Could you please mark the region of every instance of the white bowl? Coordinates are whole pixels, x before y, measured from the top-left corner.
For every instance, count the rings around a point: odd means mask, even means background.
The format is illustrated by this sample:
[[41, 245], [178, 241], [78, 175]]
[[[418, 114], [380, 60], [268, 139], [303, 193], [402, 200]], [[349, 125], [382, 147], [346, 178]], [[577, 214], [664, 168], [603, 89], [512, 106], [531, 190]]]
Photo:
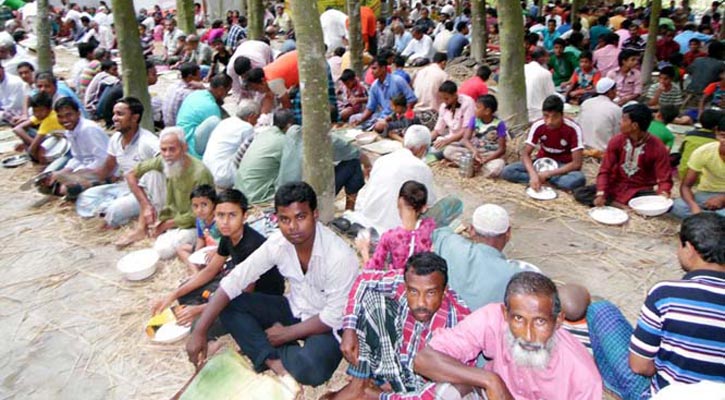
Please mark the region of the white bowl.
[[658, 216], [667, 212], [673, 206], [673, 200], [659, 195], [655, 195], [651, 196], [646, 196], [636, 197], [630, 200], [628, 204], [634, 211], [643, 216]]
[[530, 197], [536, 200], [546, 201], [556, 199], [557, 197], [557, 192], [553, 188], [546, 186], [542, 186], [539, 191], [535, 191], [533, 188], [529, 187], [526, 190], [526, 194]]
[[365, 145], [373, 143], [376, 139], [378, 135], [374, 132], [366, 132], [360, 134], [355, 137], [356, 142], [360, 145]]
[[133, 251], [120, 259], [117, 264], [117, 268], [124, 276], [127, 280], [136, 281], [146, 279], [155, 273], [159, 258], [159, 254], [153, 249], [145, 249], [143, 250]]

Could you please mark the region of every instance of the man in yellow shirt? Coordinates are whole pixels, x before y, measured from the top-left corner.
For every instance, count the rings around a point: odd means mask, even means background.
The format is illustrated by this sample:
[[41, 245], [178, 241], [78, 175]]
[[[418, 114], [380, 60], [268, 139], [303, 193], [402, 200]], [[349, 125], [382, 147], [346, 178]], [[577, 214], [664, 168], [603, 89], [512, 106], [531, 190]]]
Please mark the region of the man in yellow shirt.
[[47, 135], [55, 131], [64, 131], [65, 129], [58, 121], [56, 113], [52, 107], [53, 100], [50, 95], [42, 91], [39, 91], [29, 98], [28, 106], [33, 109], [33, 115], [28, 119], [20, 123], [13, 128], [13, 132], [23, 141], [23, 145], [27, 148], [28, 154], [35, 160], [44, 162], [43, 158], [42, 149], [40, 146]]

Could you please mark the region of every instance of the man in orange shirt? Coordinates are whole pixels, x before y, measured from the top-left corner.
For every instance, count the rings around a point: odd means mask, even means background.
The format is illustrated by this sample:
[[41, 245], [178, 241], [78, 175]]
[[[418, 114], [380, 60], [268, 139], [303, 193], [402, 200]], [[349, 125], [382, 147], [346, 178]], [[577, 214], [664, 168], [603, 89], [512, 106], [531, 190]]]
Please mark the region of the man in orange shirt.
[[[361, 26], [361, 34], [365, 46], [365, 50], [369, 53], [374, 56], [377, 54], [377, 20], [374, 11], [369, 6], [360, 6]], [[346, 23], [346, 25], [349, 30], [349, 17]]]
[[261, 68], [253, 68], [247, 73], [246, 82], [248, 89], [265, 94], [262, 104], [262, 113], [269, 113], [274, 107], [276, 102], [275, 99], [279, 101], [284, 108], [291, 108], [291, 101], [288, 94], [289, 90], [299, 84], [298, 59], [298, 54], [296, 50], [283, 54], [271, 63]]

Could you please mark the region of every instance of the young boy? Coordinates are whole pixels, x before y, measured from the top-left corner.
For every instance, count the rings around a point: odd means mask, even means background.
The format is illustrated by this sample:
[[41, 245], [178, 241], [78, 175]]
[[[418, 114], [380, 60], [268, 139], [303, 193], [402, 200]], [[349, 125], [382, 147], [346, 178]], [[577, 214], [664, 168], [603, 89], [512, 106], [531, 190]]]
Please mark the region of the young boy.
[[211, 46], [214, 52], [212, 56], [212, 62], [210, 67], [210, 71], [205, 80], [206, 82], [219, 71], [225, 71], [227, 65], [232, 55], [227, 49], [224, 44], [221, 38], [217, 38], [212, 41]]
[[368, 100], [368, 95], [367, 91], [356, 76], [355, 72], [350, 69], [345, 69], [342, 73], [340, 79], [341, 84], [337, 92], [338, 102], [338, 107], [342, 121], [347, 121], [351, 116], [362, 112], [364, 107]]
[[391, 67], [391, 71], [392, 73], [401, 77], [409, 84], [411, 83], [411, 78], [409, 74], [404, 70], [405, 64], [405, 58], [401, 56], [395, 56], [394, 61]]
[[707, 57], [708, 54], [701, 49], [701, 40], [694, 38], [690, 39], [688, 44], [689, 50], [684, 55], [683, 67], [688, 67], [696, 59], [702, 57]]
[[495, 178], [499, 176], [505, 165], [503, 157], [506, 153], [507, 131], [506, 124], [495, 115], [498, 106], [496, 98], [492, 95], [485, 95], [477, 98], [475, 109], [475, 116], [471, 119], [459, 145], [449, 145], [444, 151], [444, 158], [455, 162], [463, 151], [470, 151], [477, 163], [483, 167], [483, 176], [487, 178]]
[[[218, 202], [213, 214], [218, 224], [218, 230], [222, 234], [217, 250], [212, 254], [206, 267], [198, 271], [174, 291], [161, 298], [157, 299], [152, 303], [151, 310], [153, 315], [160, 313], [177, 301], [182, 305], [176, 312], [178, 325], [190, 325], [205, 308], [211, 294], [217, 289], [222, 278], [228, 274], [265, 242], [265, 238], [245, 223], [247, 215], [248, 204], [245, 196], [237, 190], [231, 189], [220, 193], [217, 198]], [[284, 291], [284, 280], [275, 267], [263, 274], [257, 282], [248, 286], [245, 291], [250, 292], [254, 291], [274, 295], [281, 295]], [[209, 331], [207, 336], [211, 339], [215, 339], [225, 334], [226, 330], [217, 319]], [[232, 259], [227, 262], [228, 257]]]
[[39, 91], [29, 98], [28, 106], [33, 109], [33, 115], [27, 120], [22, 122], [14, 127], [13, 131], [22, 141], [32, 159], [39, 162], [44, 163], [41, 144], [47, 135], [55, 131], [64, 131], [65, 129], [58, 121], [56, 113], [52, 108], [52, 97], [44, 91]]
[[659, 111], [655, 113], [654, 119], [649, 125], [648, 132], [659, 138], [666, 146], [669, 150], [674, 145], [675, 137], [671, 131], [667, 128], [667, 124], [671, 123], [679, 114], [679, 110], [674, 105], [667, 105], [660, 107]]
[[553, 43], [553, 54], [549, 60], [548, 66], [552, 71], [553, 79], [555, 86], [559, 86], [564, 83], [570, 80], [576, 67], [576, 60], [573, 54], [564, 51], [566, 43], [563, 39], [557, 38]]
[[390, 139], [396, 140], [402, 143], [403, 141], [403, 134], [408, 127], [415, 124], [420, 124], [419, 118], [415, 117], [409, 118], [407, 115], [407, 101], [404, 95], [401, 94], [396, 96], [391, 99], [391, 104], [393, 113], [386, 118], [387, 126], [387, 134]]
[[214, 215], [214, 211], [217, 200], [214, 188], [209, 185], [200, 185], [193, 189], [190, 195], [192, 208], [193, 211], [196, 216], [196, 223], [197, 239], [195, 245], [184, 244], [177, 248], [177, 256], [188, 266], [192, 272], [198, 272], [199, 266], [189, 262], [188, 258], [194, 252], [208, 246], [213, 246], [217, 244], [221, 236], [215, 222]]
[[566, 90], [566, 99], [575, 104], [579, 104], [585, 100], [584, 95], [587, 97], [595, 93], [595, 86], [601, 76], [600, 72], [593, 66], [592, 53], [588, 51], [583, 51], [579, 58], [579, 67], [575, 69], [570, 81], [562, 85]]

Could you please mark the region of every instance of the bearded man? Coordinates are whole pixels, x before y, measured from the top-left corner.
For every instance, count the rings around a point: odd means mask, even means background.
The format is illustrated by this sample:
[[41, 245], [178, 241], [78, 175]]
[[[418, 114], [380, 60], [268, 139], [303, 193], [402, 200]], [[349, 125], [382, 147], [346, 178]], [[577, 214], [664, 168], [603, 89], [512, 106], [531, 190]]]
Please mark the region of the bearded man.
[[[436, 332], [426, 348], [419, 352], [414, 361], [415, 372], [432, 380], [449, 384], [449, 392], [441, 395], [447, 399], [456, 399], [471, 394], [474, 399], [483, 390], [488, 399], [602, 399], [602, 379], [592, 358], [583, 345], [561, 326], [564, 318], [557, 289], [552, 281], [544, 275], [533, 272], [520, 272], [512, 277], [507, 286], [503, 303], [493, 303], [480, 308], [454, 327]], [[469, 366], [469, 362], [477, 357], [480, 352], [489, 360], [483, 368]]]
[[[117, 247], [125, 247], [146, 237], [158, 238], [154, 246], [162, 259], [172, 258], [176, 253], [176, 248], [185, 243], [192, 244], [196, 241], [195, 218], [191, 205], [190, 194], [195, 187], [204, 184], [213, 185], [213, 177], [203, 163], [188, 154], [184, 131], [178, 127], [169, 127], [160, 132], [159, 139], [160, 155], [139, 163], [125, 175], [128, 186], [140, 205], [141, 210], [136, 229], [116, 242]], [[158, 171], [163, 173], [166, 186], [166, 200], [162, 210], [156, 210], [138, 180], [149, 171]]]

